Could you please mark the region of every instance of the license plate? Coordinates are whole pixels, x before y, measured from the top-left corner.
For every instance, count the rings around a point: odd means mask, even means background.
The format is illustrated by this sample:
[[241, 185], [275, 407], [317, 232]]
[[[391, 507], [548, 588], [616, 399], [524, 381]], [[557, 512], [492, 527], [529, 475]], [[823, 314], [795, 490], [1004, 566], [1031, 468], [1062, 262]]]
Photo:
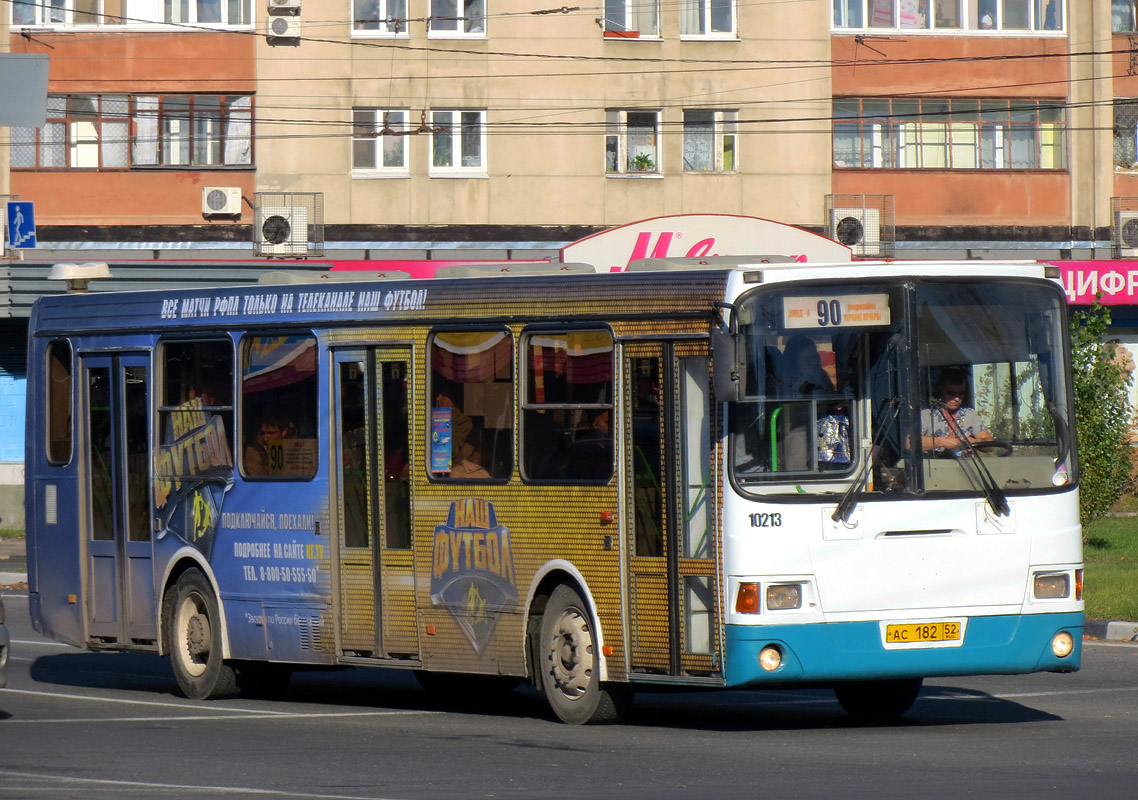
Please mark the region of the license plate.
[[917, 644], [945, 642], [957, 642], [961, 640], [962, 628], [960, 621], [933, 622], [902, 624], [890, 624], [885, 626], [885, 645], [893, 645]]

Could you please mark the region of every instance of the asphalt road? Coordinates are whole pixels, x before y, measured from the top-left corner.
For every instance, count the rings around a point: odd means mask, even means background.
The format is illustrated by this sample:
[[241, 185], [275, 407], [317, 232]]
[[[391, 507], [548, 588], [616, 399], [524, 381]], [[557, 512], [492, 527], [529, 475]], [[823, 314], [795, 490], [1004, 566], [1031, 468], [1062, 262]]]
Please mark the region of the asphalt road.
[[1138, 645], [1088, 642], [1081, 673], [931, 680], [904, 722], [886, 726], [859, 726], [846, 717], [828, 691], [639, 694], [630, 725], [574, 728], [554, 721], [538, 693], [522, 688], [502, 697], [481, 697], [464, 704], [444, 703], [424, 693], [408, 673], [362, 669], [298, 675], [284, 700], [200, 703], [179, 698], [166, 660], [147, 654], [89, 653], [47, 641], [31, 631], [23, 596], [5, 594], [14, 644], [9, 689], [0, 691], [0, 798], [335, 798], [614, 798], [991, 797], [1090, 796], [1098, 800], [1138, 797]]

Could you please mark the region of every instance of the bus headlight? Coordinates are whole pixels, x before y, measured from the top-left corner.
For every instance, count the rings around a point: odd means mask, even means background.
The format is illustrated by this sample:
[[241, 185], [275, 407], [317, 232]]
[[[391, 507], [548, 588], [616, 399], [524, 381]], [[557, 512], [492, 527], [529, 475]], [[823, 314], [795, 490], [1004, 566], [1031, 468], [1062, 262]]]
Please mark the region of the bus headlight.
[[768, 610], [787, 610], [800, 608], [802, 603], [802, 583], [792, 584], [775, 584], [766, 586], [766, 606]]
[[1033, 584], [1033, 594], [1036, 599], [1059, 599], [1068, 597], [1070, 593], [1070, 576], [1066, 573], [1035, 573]]
[[1053, 639], [1051, 645], [1053, 654], [1059, 658], [1065, 658], [1070, 655], [1074, 648], [1074, 640], [1070, 633], [1064, 631], [1057, 634]]

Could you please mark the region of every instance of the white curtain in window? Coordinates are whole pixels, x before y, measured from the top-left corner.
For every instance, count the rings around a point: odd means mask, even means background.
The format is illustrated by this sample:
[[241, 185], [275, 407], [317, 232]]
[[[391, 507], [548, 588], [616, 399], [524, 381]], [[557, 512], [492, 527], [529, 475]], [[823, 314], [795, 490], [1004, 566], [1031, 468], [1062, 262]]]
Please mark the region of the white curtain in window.
[[702, 0], [681, 0], [680, 7], [680, 14], [681, 34], [688, 35], [699, 34], [705, 32], [701, 29], [700, 20], [700, 14], [702, 6]]
[[133, 164], [138, 165], [156, 165], [158, 161], [158, 96], [140, 96], [135, 99], [134, 133], [133, 142]]
[[706, 111], [684, 111], [684, 171], [710, 171], [715, 169], [714, 137], [714, 112]]
[[228, 165], [251, 165], [251, 124], [252, 120], [251, 103], [252, 97], [240, 97], [233, 100], [229, 105], [229, 113], [226, 125], [224, 163]]

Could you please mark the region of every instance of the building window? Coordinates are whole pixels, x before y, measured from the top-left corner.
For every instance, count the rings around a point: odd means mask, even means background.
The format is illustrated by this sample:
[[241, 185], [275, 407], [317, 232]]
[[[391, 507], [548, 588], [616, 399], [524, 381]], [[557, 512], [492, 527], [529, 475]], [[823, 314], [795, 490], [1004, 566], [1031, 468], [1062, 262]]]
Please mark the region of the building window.
[[659, 37], [659, 9], [658, 0], [604, 0], [604, 32], [613, 34], [634, 33], [641, 37]]
[[355, 108], [353, 112], [353, 170], [406, 174], [408, 170], [407, 150], [409, 146], [408, 125], [409, 111], [405, 109], [367, 109]]
[[431, 16], [429, 20], [429, 35], [444, 37], [484, 37], [486, 33], [486, 23], [485, 0], [431, 0]]
[[192, 24], [224, 26], [250, 26], [253, 20], [251, 0], [164, 0], [160, 3], [150, 0], [48, 0], [42, 3], [31, 0], [12, 0], [12, 26], [82, 26], [151, 27], [157, 24]]
[[431, 115], [432, 159], [430, 173], [437, 174], [485, 173], [486, 169], [485, 110], [432, 110]]
[[659, 158], [659, 111], [606, 110], [606, 147], [605, 152], [606, 174], [656, 174], [660, 173]]
[[433, 478], [463, 480], [508, 479], [513, 469], [513, 417], [514, 401], [513, 340], [508, 330], [480, 330], [476, 331], [439, 331], [431, 337], [429, 351], [431, 373], [427, 452], [429, 473]]
[[1115, 169], [1129, 170], [1138, 170], [1138, 99], [1129, 98], [1114, 100], [1114, 163]]
[[[902, 30], [957, 31], [1060, 32], [1065, 30], [1065, 8], [1063, 0], [833, 0], [833, 29], [837, 31], [854, 30]], [[1114, 0], [1115, 8], [1120, 4]]]
[[735, 35], [735, 0], [680, 0], [680, 32], [682, 36], [726, 37]]
[[1066, 169], [1066, 110], [1060, 101], [925, 99], [835, 99], [833, 106], [833, 155], [835, 167], [899, 169]]
[[1138, 32], [1136, 5], [1136, 0], [1112, 0], [1112, 32], [1117, 33], [1123, 33], [1127, 34]]
[[164, 166], [207, 167], [252, 166], [252, 97], [211, 95], [157, 96], [99, 95], [50, 95], [47, 100], [47, 122], [41, 129], [12, 127], [12, 169], [98, 169], [107, 170]]
[[683, 146], [684, 170], [690, 172], [731, 172], [737, 170], [737, 111], [688, 110], [684, 110]]
[[243, 449], [242, 472], [247, 479], [308, 479], [316, 474], [318, 462], [317, 433], [318, 401], [317, 352], [315, 336], [303, 335], [258, 335], [245, 337], [242, 348], [240, 397]]
[[408, 25], [406, 0], [353, 0], [353, 31], [360, 32], [364, 31], [391, 35], [408, 34]]

